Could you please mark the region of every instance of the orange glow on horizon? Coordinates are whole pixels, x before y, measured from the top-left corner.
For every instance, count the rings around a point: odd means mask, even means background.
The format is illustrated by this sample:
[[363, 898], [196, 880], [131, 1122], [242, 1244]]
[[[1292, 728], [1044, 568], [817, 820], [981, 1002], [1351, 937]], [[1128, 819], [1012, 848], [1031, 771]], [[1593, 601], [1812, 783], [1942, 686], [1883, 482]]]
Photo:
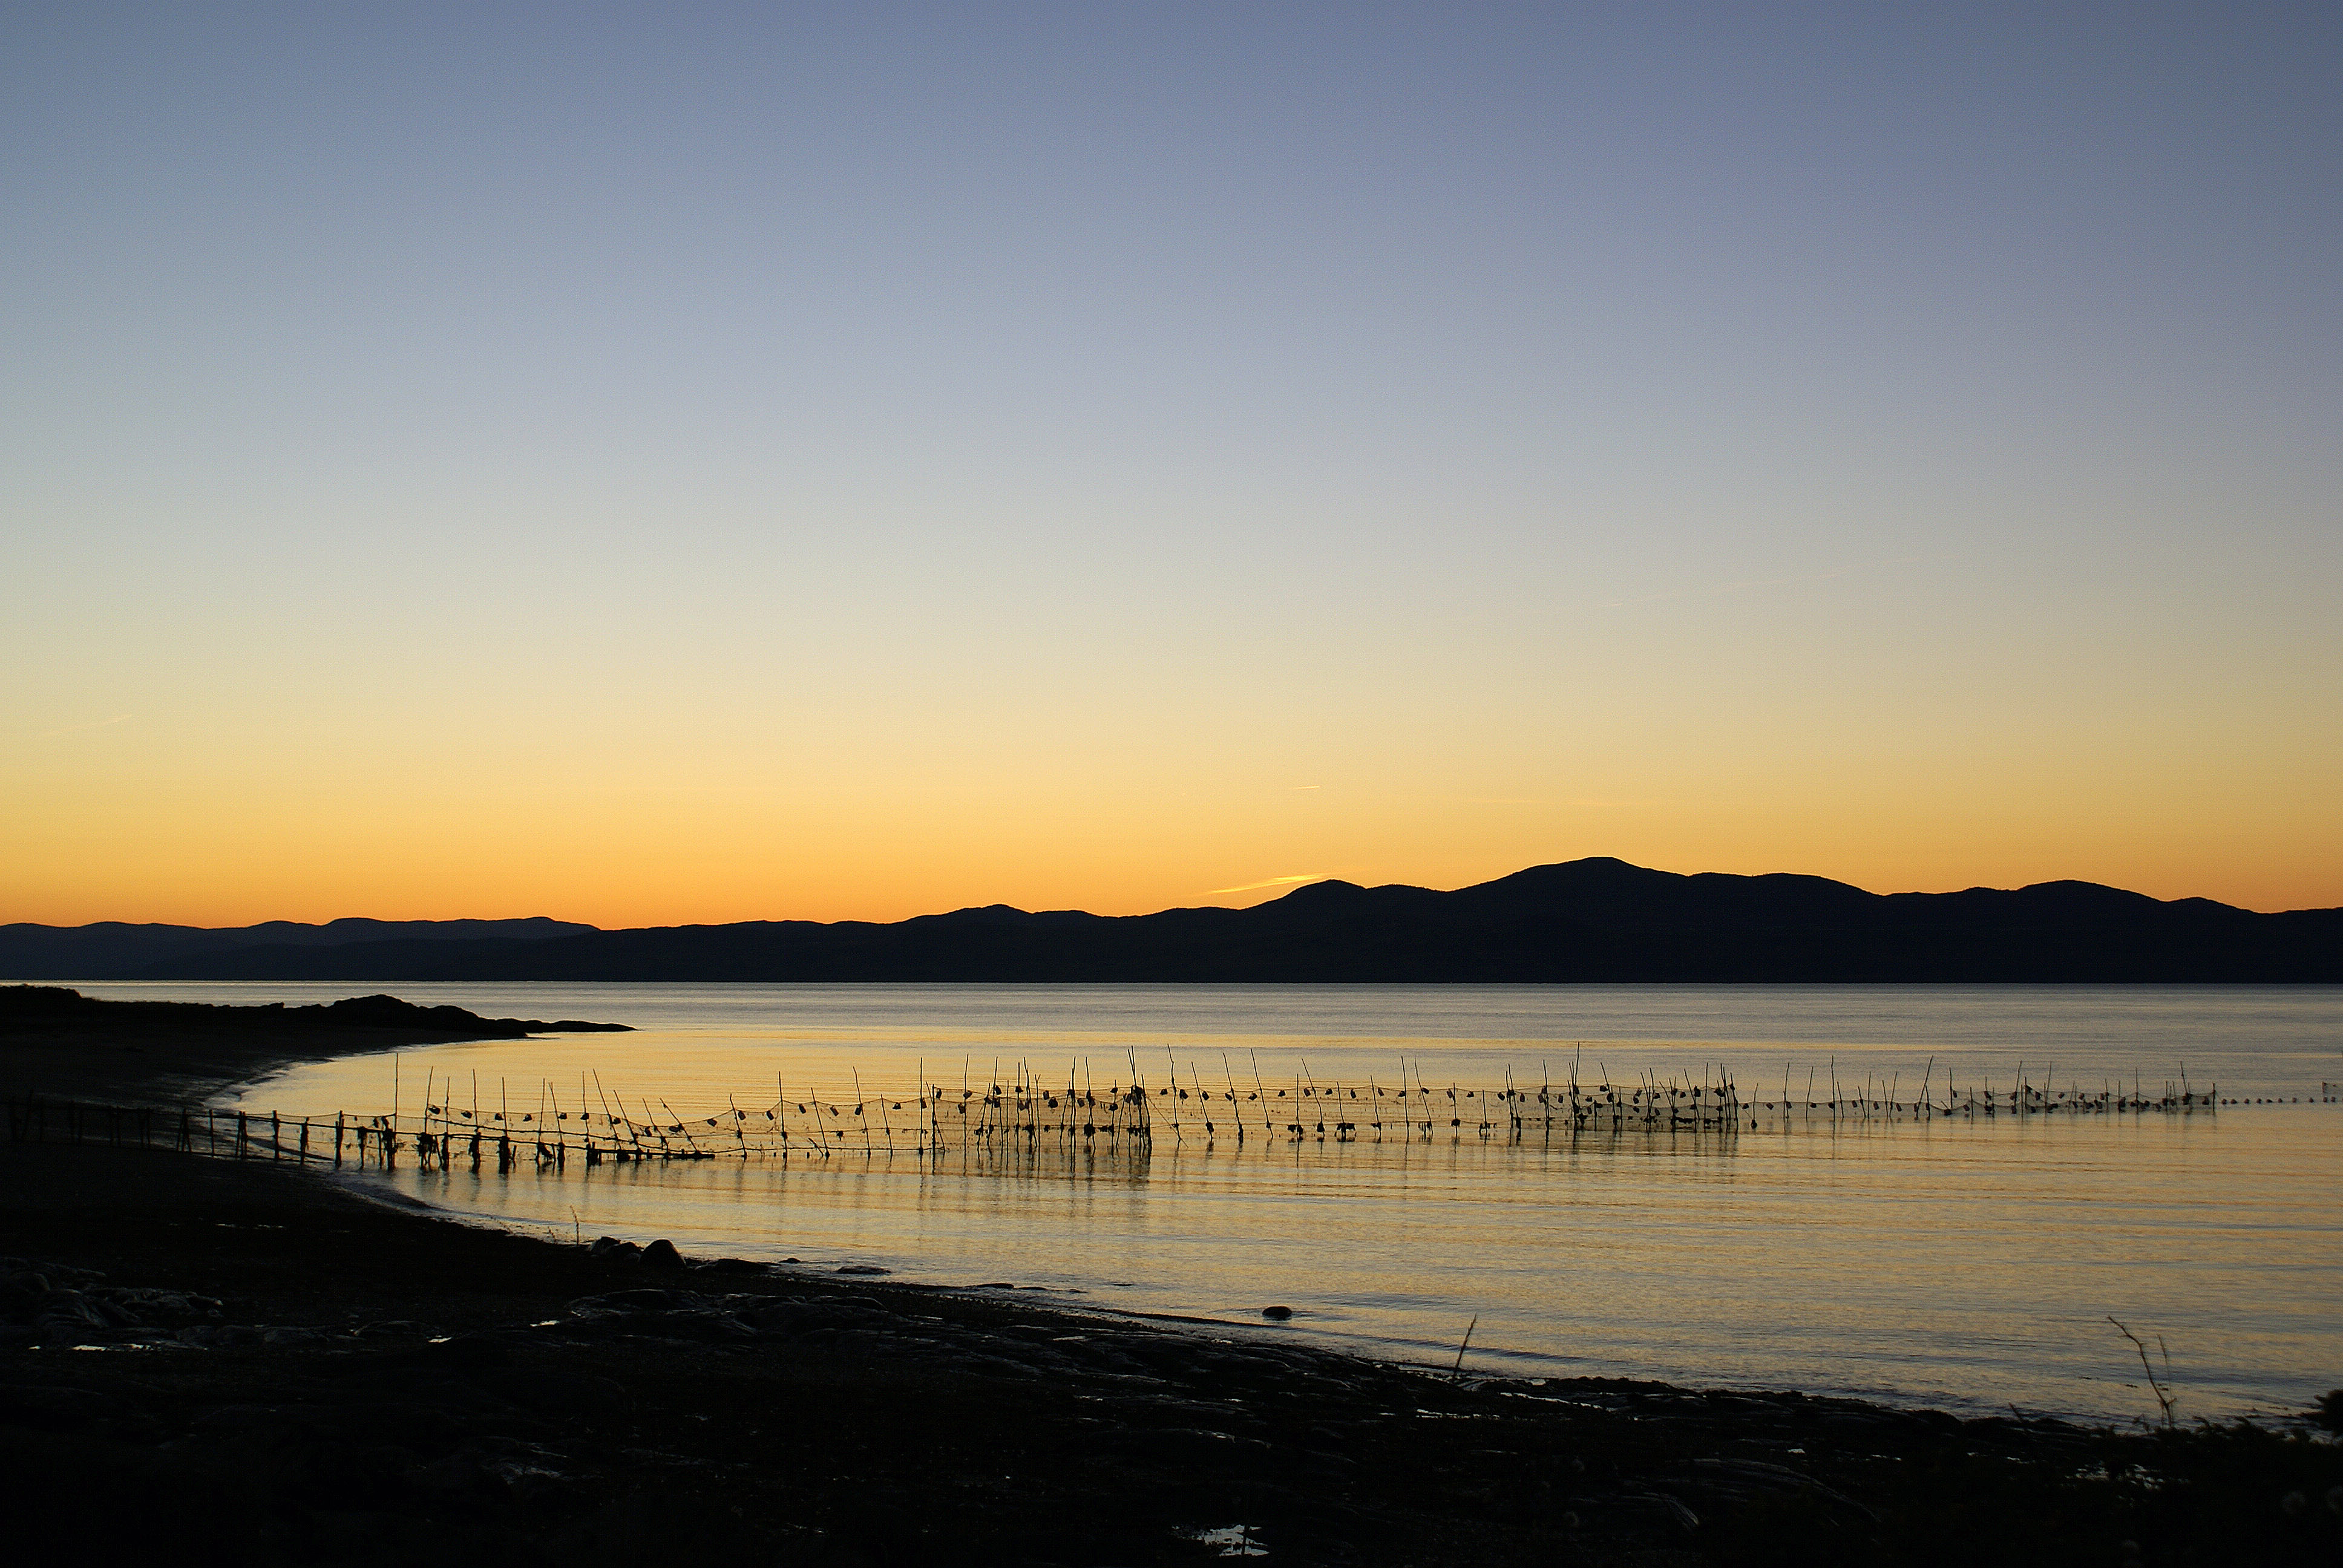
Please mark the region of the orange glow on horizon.
[[[544, 915], [609, 928], [771, 920], [887, 921], [982, 903], [1129, 915], [1192, 905], [1252, 906], [1322, 878], [1454, 889], [1546, 862], [1604, 854], [1675, 872], [1816, 873], [1881, 892], [2005, 886], [2075, 877], [2168, 898], [2203, 896], [2261, 910], [2343, 904], [2343, 886], [2318, 862], [2160, 841], [2151, 822], [2100, 819], [2085, 825], [1921, 800], [1896, 817], [1755, 802], [1533, 802], [1320, 793], [1301, 811], [1272, 794], [1157, 799], [1142, 809], [1061, 796], [962, 812], [895, 799], [797, 802], [786, 812], [755, 798], [601, 795], [534, 798], [518, 789], [497, 799], [420, 799], [375, 791], [359, 799], [178, 794], [163, 805], [94, 791], [38, 814], [15, 813], [3, 919], [65, 926], [106, 919], [223, 927], [272, 920], [508, 918]], [[2305, 811], [2299, 831], [2334, 833]]]
[[2320, 784], [2338, 743], [2323, 730], [2278, 730], [2250, 710], [2198, 716], [2211, 745], [2177, 749], [2165, 714], [2067, 736], [2018, 699], [1978, 721], [1948, 709], [1905, 717], [1876, 701], [1855, 746], [1839, 711], [1741, 711], [1731, 690], [1652, 709], [1594, 700], [1525, 730], [1506, 721], [1529, 689], [1444, 707], [1441, 694], [1365, 693], [1352, 710], [1306, 712], [1267, 692], [1253, 710], [1007, 697], [973, 716], [907, 700], [764, 725], [676, 702], [579, 712], [550, 699], [508, 708], [445, 690], [391, 707], [193, 696], [177, 712], [61, 730], [12, 746], [0, 770], [0, 919], [65, 925], [108, 920], [216, 926], [292, 920], [551, 917], [611, 927], [758, 920], [890, 920], [988, 902], [1127, 915], [1178, 906], [1259, 903], [1317, 876], [1453, 889], [1547, 862], [1603, 854], [1667, 870], [1822, 874], [1880, 892], [2012, 886], [2069, 878], [2267, 910], [2343, 905], [2343, 819]]

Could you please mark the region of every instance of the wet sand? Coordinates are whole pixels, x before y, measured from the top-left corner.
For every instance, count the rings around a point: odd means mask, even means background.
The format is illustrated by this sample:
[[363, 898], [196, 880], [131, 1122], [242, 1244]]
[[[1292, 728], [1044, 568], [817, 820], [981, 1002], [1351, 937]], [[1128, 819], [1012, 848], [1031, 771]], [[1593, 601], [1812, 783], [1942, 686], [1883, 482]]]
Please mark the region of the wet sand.
[[[2343, 1450], [2299, 1432], [2241, 1429], [2127, 1436], [2013, 1417], [1975, 1422], [1785, 1394], [1704, 1392], [1598, 1380], [1508, 1382], [1342, 1356], [1248, 1326], [1148, 1322], [1029, 1306], [1007, 1290], [943, 1292], [880, 1280], [679, 1259], [672, 1267], [465, 1226], [362, 1201], [299, 1169], [104, 1146], [0, 1142], [0, 1488], [19, 1549], [226, 1563], [565, 1562], [709, 1551], [818, 1563], [935, 1561], [1093, 1564], [1211, 1561], [1223, 1547], [1203, 1533], [1242, 1525], [1272, 1562], [1317, 1563], [2333, 1563], [2343, 1543]], [[285, 1058], [287, 1041], [145, 1040], [0, 1045], [12, 1084], [52, 1065], [84, 1096], [127, 1102], [246, 1076]]]

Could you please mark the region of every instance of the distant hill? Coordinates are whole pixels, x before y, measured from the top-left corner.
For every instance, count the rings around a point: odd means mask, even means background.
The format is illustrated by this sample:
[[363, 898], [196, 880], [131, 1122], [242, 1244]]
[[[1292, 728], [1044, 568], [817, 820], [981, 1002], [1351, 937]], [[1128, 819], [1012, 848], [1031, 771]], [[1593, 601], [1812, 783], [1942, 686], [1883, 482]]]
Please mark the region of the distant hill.
[[1880, 895], [1817, 877], [1668, 874], [1604, 858], [1543, 866], [1457, 891], [1321, 881], [1249, 910], [1182, 909], [1128, 918], [984, 907], [888, 923], [786, 921], [466, 938], [445, 933], [301, 945], [267, 939], [130, 958], [112, 973], [28, 970], [12, 942], [18, 927], [0, 931], [0, 970], [31, 978], [439, 980], [1537, 982], [1542, 981], [2343, 981], [2343, 909], [2261, 914], [2203, 900], [2164, 900], [2094, 884], [2063, 880], [2017, 890]]
[[528, 919], [391, 921], [344, 918], [322, 925], [274, 921], [237, 929], [108, 922], [65, 928], [21, 923], [0, 926], [0, 976], [27, 979], [123, 979], [140, 975], [157, 966], [194, 961], [234, 950], [329, 947], [392, 941], [536, 940], [593, 932], [595, 927], [539, 917]]

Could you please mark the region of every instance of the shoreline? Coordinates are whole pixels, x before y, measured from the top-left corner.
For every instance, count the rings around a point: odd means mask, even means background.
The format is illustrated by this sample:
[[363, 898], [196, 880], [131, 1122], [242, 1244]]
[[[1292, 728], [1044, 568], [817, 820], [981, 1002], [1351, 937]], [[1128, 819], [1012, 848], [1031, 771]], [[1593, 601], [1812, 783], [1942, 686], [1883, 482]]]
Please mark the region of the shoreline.
[[[2055, 1421], [2088, 1428], [2126, 1420], [2122, 1413], [2019, 1395], [2016, 1404], [1949, 1387], [1923, 1392], [1815, 1379], [1710, 1382], [1700, 1371], [1662, 1366], [1587, 1367], [1586, 1360], [1558, 1352], [1509, 1352], [1483, 1338], [1473, 1342], [1473, 1375], [1515, 1382], [1587, 1379], [1645, 1382], [1763, 1398], [1781, 1393], [1852, 1401], [1886, 1410], [1976, 1419], [2014, 1411], [2028, 1420]], [[1289, 1336], [1322, 1352], [1413, 1370], [1437, 1370], [1454, 1349], [1426, 1341], [1336, 1332], [1302, 1322], [1269, 1325], [1168, 1307], [1121, 1307], [1096, 1289], [1106, 1276], [1096, 1274], [1053, 1285], [1011, 1285], [1027, 1309], [1141, 1324], [1169, 1324], [1283, 1341]], [[304, 1036], [300, 1049], [287, 1050], [278, 1040], [250, 1040], [234, 1072], [189, 1084], [189, 1092], [229, 1118], [246, 1108], [231, 1103], [287, 1068], [348, 1056], [373, 1055], [468, 1040], [474, 1036], [380, 1030], [359, 1036], [346, 1030], [333, 1036]], [[488, 1209], [451, 1208], [382, 1180], [370, 1157], [346, 1170], [320, 1165], [314, 1174], [358, 1200], [469, 1228], [500, 1231], [556, 1244], [567, 1244], [567, 1228], [557, 1221], [514, 1217]], [[2229, 1407], [2216, 1419], [2286, 1422], [2298, 1416], [2300, 1407], [2267, 1398]], [[922, 1280], [915, 1261], [886, 1258], [894, 1286], [921, 1290], [968, 1290], [974, 1285]], [[794, 1278], [820, 1280], [823, 1264], [780, 1257], [789, 1249], [778, 1243], [749, 1250], [768, 1263], [791, 1265]], [[137, 1077], [142, 1066], [132, 1058], [107, 1075], [108, 1085], [133, 1096], [154, 1083]], [[627, 1028], [570, 1021], [529, 1027], [562, 1030]], [[182, 1005], [244, 1013], [260, 1010], [186, 1002]], [[723, 1243], [705, 1235], [697, 1240], [701, 1250], [720, 1249]], [[843, 1251], [828, 1263], [859, 1263], [865, 1261]], [[285, 1122], [285, 1148], [291, 1150], [296, 1121]], [[271, 1115], [256, 1111], [256, 1129], [265, 1131]], [[266, 1154], [255, 1151], [255, 1162], [270, 1162]]]
[[[2064, 1424], [2082, 1431], [2133, 1431], [2142, 1416], [2054, 1403], [2037, 1397], [2012, 1402], [1948, 1386], [1927, 1393], [1896, 1386], [1861, 1386], [1819, 1381], [1717, 1380], [1702, 1372], [1617, 1364], [1588, 1366], [1595, 1358], [1507, 1348], [1488, 1339], [1484, 1322], [1469, 1341], [1469, 1356], [1461, 1368], [1453, 1364], [1459, 1345], [1334, 1330], [1307, 1321], [1306, 1309], [1291, 1321], [1260, 1322], [1201, 1311], [1117, 1305], [1113, 1295], [1099, 1289], [1105, 1274], [1079, 1277], [1076, 1285], [954, 1282], [925, 1277], [916, 1261], [890, 1257], [877, 1272], [891, 1289], [950, 1293], [996, 1290], [1028, 1312], [1058, 1314], [1085, 1323], [1154, 1325], [1234, 1335], [1270, 1345], [1299, 1344], [1320, 1353], [1421, 1372], [1455, 1373], [1518, 1386], [1577, 1382], [1630, 1383], [1761, 1399], [1785, 1396], [1845, 1402], [1889, 1412], [1968, 1421], [2016, 1415], [2025, 1421]], [[498, 1231], [566, 1248], [571, 1228], [555, 1220], [508, 1217], [489, 1208], [461, 1209], [399, 1190], [372, 1165], [339, 1171], [318, 1166], [310, 1177], [358, 1200], [466, 1228]], [[779, 1279], [821, 1283], [833, 1271], [861, 1268], [868, 1260], [849, 1250], [822, 1256], [819, 1244], [790, 1245], [734, 1243], [743, 1261], [759, 1262]], [[2191, 1414], [2190, 1421], [2299, 1423], [2304, 1403], [2265, 1389], [2211, 1415]], [[722, 1242], [677, 1231], [675, 1244], [692, 1256], [713, 1257], [726, 1250]], [[2190, 1386], [2185, 1405], [2201, 1412], [2212, 1401], [2202, 1388]], [[2142, 1384], [2136, 1387], [2149, 1414], [2156, 1407]], [[476, 1164], [475, 1177], [490, 1168]]]
[[[1299, 1347], [1310, 1352], [1428, 1375], [1456, 1376], [1520, 1388], [1578, 1383], [1658, 1388], [1759, 1400], [1785, 1398], [1840, 1402], [1886, 1412], [1967, 1422], [2016, 1416], [2021, 1422], [2087, 1432], [2135, 1430], [2143, 1420], [2030, 1401], [2012, 1404], [1950, 1390], [1929, 1395], [1892, 1387], [1867, 1388], [1809, 1382], [1716, 1382], [1660, 1371], [1625, 1369], [1577, 1371], [1553, 1364], [1565, 1358], [1491, 1345], [1476, 1334], [1469, 1342], [1469, 1360], [1454, 1362], [1456, 1347], [1335, 1332], [1301, 1322], [1263, 1322], [1178, 1311], [1119, 1306], [1084, 1288], [1022, 1283], [973, 1284], [928, 1281], [894, 1265], [869, 1274], [844, 1254], [820, 1261], [745, 1255], [729, 1261], [757, 1264], [777, 1282], [826, 1289], [840, 1274], [860, 1287], [961, 1296], [978, 1293], [1026, 1313], [1063, 1318], [1072, 1327], [1153, 1329], [1228, 1335], [1271, 1348]], [[460, 1229], [510, 1236], [564, 1250], [573, 1245], [561, 1224], [455, 1209], [362, 1179], [367, 1171], [285, 1166], [286, 1175], [314, 1182], [360, 1203]], [[2199, 1422], [2300, 1424], [2302, 1406], [2256, 1402]], [[688, 1259], [709, 1261], [721, 1250], [687, 1241], [675, 1243]]]
[[[227, 1512], [256, 1530], [189, 1547], [197, 1562], [391, 1562], [446, 1545], [551, 1562], [591, 1552], [768, 1549], [811, 1563], [879, 1563], [949, 1553], [973, 1562], [1206, 1562], [1222, 1548], [1199, 1533], [1244, 1525], [1278, 1562], [1377, 1563], [2117, 1561], [2127, 1539], [2151, 1562], [2327, 1561], [2343, 1536], [2328, 1489], [2343, 1485], [2343, 1449], [2265, 1428], [2135, 1435], [2004, 1415], [1969, 1420], [1855, 1400], [1594, 1379], [1468, 1376], [1242, 1330], [986, 1292], [699, 1258], [666, 1267], [391, 1203], [298, 1168], [126, 1147], [0, 1143], [0, 1212], [10, 1307], [0, 1374], [0, 1485], [36, 1540], [86, 1553], [86, 1519], [187, 1539], [182, 1519]], [[101, 1052], [91, 1079], [129, 1093], [240, 1061], [314, 1060], [250, 1039], [167, 1060], [163, 1050]]]
[[417, 1006], [382, 993], [293, 1008], [155, 1000], [99, 1000], [59, 984], [0, 984], [0, 1094], [115, 1104], [206, 1101], [294, 1065], [419, 1046], [520, 1039], [540, 1032], [633, 1033], [632, 1026], [576, 1020], [547, 1020], [487, 1018], [453, 1006]]

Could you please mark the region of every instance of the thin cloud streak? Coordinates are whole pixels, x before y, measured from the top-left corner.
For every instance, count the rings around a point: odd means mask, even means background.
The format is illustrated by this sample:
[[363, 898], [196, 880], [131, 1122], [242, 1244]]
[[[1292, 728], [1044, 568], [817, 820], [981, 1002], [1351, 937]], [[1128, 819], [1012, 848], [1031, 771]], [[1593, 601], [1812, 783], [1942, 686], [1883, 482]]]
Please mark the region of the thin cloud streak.
[[1648, 807], [1659, 804], [1657, 799], [1623, 799], [1586, 798], [1566, 799], [1498, 797], [1459, 797], [1457, 803], [1470, 805], [1511, 806], [1534, 807], [1558, 809], [1622, 809]]
[[108, 719], [66, 726], [36, 734], [33, 739], [45, 739], [65, 734], [108, 727], [136, 718], [136, 713], [126, 713]]
[[1309, 874], [1305, 875], [1279, 877], [1238, 886], [1207, 890], [1209, 895], [1242, 892], [1274, 887], [1292, 886], [1328, 879], [1326, 874]]

